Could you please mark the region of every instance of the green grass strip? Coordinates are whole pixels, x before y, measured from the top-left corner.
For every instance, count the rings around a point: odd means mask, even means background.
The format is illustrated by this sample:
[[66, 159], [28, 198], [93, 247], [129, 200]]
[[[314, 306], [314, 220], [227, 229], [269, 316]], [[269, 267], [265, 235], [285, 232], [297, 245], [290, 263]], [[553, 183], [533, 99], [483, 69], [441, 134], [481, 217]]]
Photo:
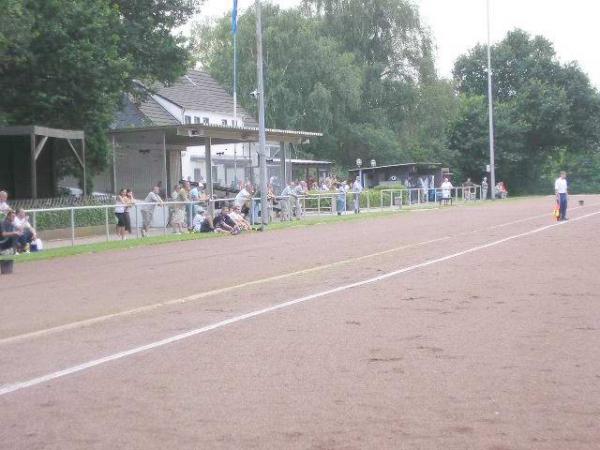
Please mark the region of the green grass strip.
[[[55, 248], [19, 255], [14, 257], [15, 262], [21, 263], [39, 261], [86, 254], [91, 254], [119, 250], [125, 250], [155, 245], [162, 245], [177, 242], [230, 237], [236, 238], [227, 234], [213, 233], [185, 233], [181, 235], [171, 234], [141, 238], [130, 238], [126, 240], [114, 240], [102, 242]], [[345, 222], [352, 222], [360, 220], [369, 220], [395, 216], [400, 213], [405, 213], [410, 211], [409, 209], [401, 210], [397, 210], [356, 214], [350, 213], [340, 216], [332, 216], [328, 215], [307, 217], [301, 220], [294, 220], [286, 222], [275, 222], [266, 227], [266, 231], [276, 231], [294, 228], [298, 228]]]

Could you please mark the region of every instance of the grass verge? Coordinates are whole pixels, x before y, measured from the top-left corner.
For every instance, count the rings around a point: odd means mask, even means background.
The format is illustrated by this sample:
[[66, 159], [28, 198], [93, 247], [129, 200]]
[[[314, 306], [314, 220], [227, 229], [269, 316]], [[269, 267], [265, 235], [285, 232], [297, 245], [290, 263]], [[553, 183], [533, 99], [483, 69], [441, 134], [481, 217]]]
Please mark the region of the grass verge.
[[[228, 235], [213, 233], [192, 233], [180, 235], [170, 234], [160, 236], [128, 239], [123, 241], [117, 240], [49, 249], [44, 251], [18, 255], [13, 259], [18, 263], [24, 263], [87, 254], [99, 253], [117, 250], [125, 250], [148, 246], [166, 244], [185, 241], [233, 237]], [[401, 213], [409, 212], [411, 210], [392, 210], [394, 211], [372, 212], [360, 214], [348, 214], [340, 216], [324, 216], [310, 217], [299, 221], [281, 222], [275, 222], [267, 227], [266, 231], [275, 231], [293, 228], [297, 228], [362, 220], [368, 220], [396, 216]]]

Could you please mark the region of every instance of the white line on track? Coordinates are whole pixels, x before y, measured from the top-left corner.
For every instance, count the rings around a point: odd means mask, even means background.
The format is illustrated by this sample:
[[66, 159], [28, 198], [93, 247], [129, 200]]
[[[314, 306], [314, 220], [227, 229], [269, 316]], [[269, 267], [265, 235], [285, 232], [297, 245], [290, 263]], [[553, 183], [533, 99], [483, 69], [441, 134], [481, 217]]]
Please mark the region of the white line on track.
[[537, 234], [544, 231], [600, 215], [600, 210], [573, 219], [569, 222], [560, 222], [538, 228], [522, 233], [510, 236], [445, 256], [433, 259], [374, 277], [313, 294], [254, 311], [225, 320], [164, 339], [77, 365], [28, 380], [0, 386], [0, 396], [27, 388], [32, 387], [104, 364], [165, 346], [201, 334], [302, 303], [319, 298], [377, 282], [409, 272], [413, 271], [503, 244], [510, 241]]
[[[478, 232], [514, 225], [541, 218], [549, 217], [549, 214], [541, 214], [504, 223], [420, 242], [389, 249], [379, 252], [359, 256], [314, 267], [273, 276], [195, 294], [186, 297], [178, 298], [117, 312], [77, 321], [53, 327], [12, 336], [0, 339], [0, 346], [26, 340], [89, 326], [110, 320], [148, 312], [165, 307], [187, 303], [257, 285], [268, 283], [332, 268], [361, 261], [367, 259], [419, 247], [433, 244], [459, 237], [474, 234]], [[572, 210], [589, 208], [600, 205], [599, 202], [594, 204], [572, 208]]]

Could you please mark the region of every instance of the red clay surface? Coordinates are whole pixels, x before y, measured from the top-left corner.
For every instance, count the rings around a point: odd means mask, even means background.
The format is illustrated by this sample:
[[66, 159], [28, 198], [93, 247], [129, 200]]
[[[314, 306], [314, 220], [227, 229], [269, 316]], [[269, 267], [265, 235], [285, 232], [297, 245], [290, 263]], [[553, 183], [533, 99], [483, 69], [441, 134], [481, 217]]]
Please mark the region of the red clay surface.
[[[0, 277], [0, 385], [25, 381], [263, 308], [430, 261], [439, 261], [382, 280], [327, 295], [0, 396], [0, 448], [264, 448], [537, 449], [600, 449], [600, 280], [597, 261], [600, 257], [600, 197], [588, 196], [584, 208], [571, 208], [571, 222], [523, 235], [551, 224], [552, 199], [536, 199], [395, 215], [390, 217], [183, 243], [19, 265], [14, 275]], [[487, 247], [481, 247], [516, 235], [523, 236]]]

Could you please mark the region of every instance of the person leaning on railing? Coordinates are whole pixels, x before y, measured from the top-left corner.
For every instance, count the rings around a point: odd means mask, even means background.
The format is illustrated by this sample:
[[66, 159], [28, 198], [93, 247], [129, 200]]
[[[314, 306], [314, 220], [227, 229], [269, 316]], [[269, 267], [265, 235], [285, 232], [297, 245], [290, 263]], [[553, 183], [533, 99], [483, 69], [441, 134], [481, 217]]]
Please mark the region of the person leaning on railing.
[[131, 232], [129, 216], [127, 212], [127, 206], [130, 202], [127, 196], [127, 191], [124, 187], [118, 192], [120, 193], [116, 196], [115, 215], [117, 219], [116, 232], [118, 237], [122, 240], [126, 239], [126, 234]]
[[289, 181], [288, 185], [282, 190], [281, 195], [280, 203], [281, 209], [281, 220], [286, 221], [291, 220], [291, 213], [293, 205], [292, 203], [292, 199], [295, 192], [295, 184], [293, 181]]
[[143, 238], [146, 236], [148, 232], [152, 222], [155, 209], [156, 205], [162, 205], [163, 202], [159, 194], [160, 192], [160, 187], [157, 185], [153, 187], [152, 191], [149, 192], [144, 201], [145, 204], [141, 207], [142, 220], [143, 224], [141, 232]]

